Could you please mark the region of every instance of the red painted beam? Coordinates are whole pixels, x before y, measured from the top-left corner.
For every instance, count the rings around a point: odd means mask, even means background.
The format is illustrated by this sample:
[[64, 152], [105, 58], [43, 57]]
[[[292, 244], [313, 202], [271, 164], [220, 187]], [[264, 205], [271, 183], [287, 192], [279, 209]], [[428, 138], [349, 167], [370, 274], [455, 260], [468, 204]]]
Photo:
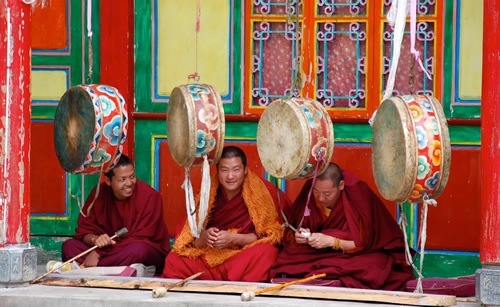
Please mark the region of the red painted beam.
[[129, 112], [129, 119], [125, 152], [128, 155], [134, 158], [134, 121], [130, 114], [134, 107], [134, 9], [133, 0], [107, 0], [105, 1], [100, 1], [100, 18], [101, 46], [100, 53], [101, 57], [100, 78], [100, 83], [114, 86], [123, 96], [126, 101]]
[[30, 155], [31, 103], [30, 99], [31, 47], [31, 6], [21, 1], [15, 0], [0, 0], [0, 202], [0, 247], [9, 244], [20, 244], [29, 242], [30, 187]]
[[482, 198], [481, 205], [481, 232], [480, 259], [482, 264], [500, 264], [500, 145], [500, 88], [497, 83], [500, 78], [500, 42], [497, 37], [500, 30], [500, 0], [484, 0], [483, 31], [483, 59], [482, 82], [482, 98], [481, 107], [482, 113], [481, 142], [481, 169], [482, 189], [481, 194]]

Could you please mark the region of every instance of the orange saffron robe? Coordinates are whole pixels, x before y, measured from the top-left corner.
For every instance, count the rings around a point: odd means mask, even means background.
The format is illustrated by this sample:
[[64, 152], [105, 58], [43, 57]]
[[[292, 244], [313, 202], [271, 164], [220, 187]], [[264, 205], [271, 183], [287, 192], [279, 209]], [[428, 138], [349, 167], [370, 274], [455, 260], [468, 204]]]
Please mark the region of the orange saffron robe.
[[212, 178], [212, 184], [210, 193], [208, 214], [204, 224], [204, 230], [213, 227], [230, 232], [246, 234], [255, 233], [258, 239], [254, 242], [244, 247], [232, 246], [222, 249], [215, 249], [210, 247], [196, 248], [193, 243], [195, 239], [191, 233], [188, 222], [186, 222], [181, 232], [175, 241], [173, 250], [165, 260], [165, 266], [162, 277], [183, 279], [199, 272], [204, 272], [198, 279], [237, 281], [265, 281], [269, 279], [269, 269], [274, 262], [278, 251], [277, 244], [282, 240], [283, 230], [280, 224], [277, 212], [278, 206], [277, 193], [281, 193], [279, 199], [284, 202], [288, 198], [271, 184], [262, 180], [249, 170], [244, 180], [241, 193], [228, 202], [219, 188], [217, 177]]

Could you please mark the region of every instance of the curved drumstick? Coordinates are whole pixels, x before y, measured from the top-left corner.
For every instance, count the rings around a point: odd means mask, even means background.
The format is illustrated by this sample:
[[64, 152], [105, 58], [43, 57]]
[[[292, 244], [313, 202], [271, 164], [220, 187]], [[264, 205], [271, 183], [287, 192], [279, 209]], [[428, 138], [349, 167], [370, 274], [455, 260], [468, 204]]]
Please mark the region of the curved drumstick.
[[159, 298], [165, 296], [168, 291], [169, 290], [175, 287], [182, 287], [189, 281], [193, 279], [195, 279], [202, 274], [203, 274], [203, 272], [199, 272], [197, 273], [192, 275], [182, 280], [167, 287], [162, 287], [154, 288], [152, 291], [152, 297], [155, 298]]
[[[58, 266], [55, 266], [50, 270], [44, 274], [40, 276], [31, 282], [33, 284], [40, 280], [49, 274], [80, 257], [92, 251], [98, 247], [99, 246], [95, 245], [94, 246], [81, 253]], [[110, 238], [111, 240], [122, 235], [126, 234], [129, 230], [125, 227], [119, 230]]]
[[245, 292], [241, 294], [241, 300], [244, 301], [250, 301], [256, 296], [263, 293], [268, 292], [279, 290], [291, 285], [303, 283], [312, 280], [324, 277], [327, 275], [324, 273], [321, 274], [313, 275], [309, 277], [301, 279], [296, 280], [267, 288], [261, 289], [257, 291], [253, 292]]

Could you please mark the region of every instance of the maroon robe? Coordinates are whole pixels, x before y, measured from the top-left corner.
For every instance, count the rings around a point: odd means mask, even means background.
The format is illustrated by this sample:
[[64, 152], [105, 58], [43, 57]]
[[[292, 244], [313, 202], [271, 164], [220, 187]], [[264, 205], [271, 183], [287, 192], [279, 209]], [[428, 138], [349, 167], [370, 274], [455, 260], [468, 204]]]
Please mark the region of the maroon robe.
[[[204, 230], [214, 226], [221, 230], [243, 234], [255, 233], [259, 240], [245, 247], [231, 246], [224, 249], [214, 249], [209, 247], [201, 248], [194, 248], [192, 244], [193, 238], [187, 225], [177, 237], [173, 252], [168, 255], [165, 261], [165, 267], [162, 277], [183, 279], [198, 272], [204, 272], [198, 279], [213, 280], [244, 281], [267, 281], [269, 277], [269, 269], [274, 262], [278, 252], [276, 244], [281, 238], [282, 232], [277, 213], [277, 207], [280, 202], [284, 206], [289, 205], [288, 198], [271, 184], [262, 180], [249, 172], [245, 180], [242, 191], [230, 200], [227, 200], [221, 189], [216, 190], [212, 207], [205, 223]], [[263, 203], [254, 198], [249, 202], [244, 201], [249, 176], [260, 182], [260, 191], [254, 191], [255, 194], [270, 193], [270, 203]], [[252, 218], [249, 207], [261, 213], [256, 215]], [[262, 224], [262, 221], [270, 221], [259, 230], [257, 226]], [[260, 224], [254, 219], [262, 219]], [[280, 193], [279, 200], [276, 193]], [[255, 187], [259, 185], [251, 185]]]
[[[309, 204], [310, 216], [305, 216], [301, 227], [310, 229], [311, 233], [318, 232], [345, 240], [353, 240], [356, 246], [356, 250], [345, 253], [330, 248], [318, 249], [305, 245], [300, 245], [296, 243], [293, 230], [286, 229], [284, 247], [280, 252], [270, 273], [271, 277], [302, 277], [326, 272], [328, 279], [339, 279], [346, 287], [393, 290], [403, 290], [407, 281], [414, 278], [411, 267], [405, 263], [404, 244], [403, 234], [394, 219], [378, 197], [371, 190], [368, 185], [351, 174], [344, 171], [345, 186], [341, 193], [340, 197], [328, 216], [324, 213], [324, 209], [317, 206], [312, 196]], [[290, 224], [297, 227], [303, 215], [312, 180], [309, 180], [304, 186], [293, 206], [285, 212]]]
[[[62, 257], [63, 261], [70, 259], [91, 247], [83, 243], [84, 236], [88, 234], [102, 235], [106, 233], [111, 236], [124, 227], [129, 230], [126, 234], [114, 239], [116, 245], [95, 249], [101, 255], [97, 266], [114, 266], [129, 265], [135, 263], [142, 263], [146, 265], [155, 265], [158, 273], [162, 270], [165, 258], [170, 250], [168, 232], [163, 219], [163, 206], [161, 194], [145, 183], [137, 180], [132, 196], [122, 201], [118, 201], [114, 197], [111, 187], [101, 182], [99, 194], [87, 216], [79, 215], [78, 224], [74, 238], [66, 241], [62, 248]], [[88, 198], [82, 211], [87, 215], [87, 209], [94, 197], [97, 188], [94, 188]], [[82, 264], [86, 255], [76, 260]]]

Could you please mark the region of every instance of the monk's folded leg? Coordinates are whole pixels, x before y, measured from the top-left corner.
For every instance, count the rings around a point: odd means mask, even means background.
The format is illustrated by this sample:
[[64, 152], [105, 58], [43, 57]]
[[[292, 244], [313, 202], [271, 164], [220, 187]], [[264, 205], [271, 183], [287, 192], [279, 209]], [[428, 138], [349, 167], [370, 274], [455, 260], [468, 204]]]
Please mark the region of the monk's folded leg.
[[181, 256], [174, 252], [172, 252], [165, 258], [165, 266], [163, 272], [162, 277], [169, 278], [184, 279], [199, 272], [204, 272], [196, 279], [205, 280], [221, 280], [221, 277], [217, 270], [210, 268], [202, 258], [200, 257], [192, 259], [187, 257]]
[[155, 265], [157, 273], [161, 273], [163, 269], [165, 255], [146, 243], [137, 242], [135, 243], [128, 244], [119, 248], [114, 248], [109, 252], [101, 256], [98, 266], [127, 266], [136, 263], [141, 263], [147, 266]]
[[[83, 252], [87, 250], [92, 247], [79, 240], [73, 239], [68, 239], [63, 243], [62, 248], [62, 261], [65, 262]], [[75, 260], [80, 264], [84, 262], [86, 255], [82, 256]]]
[[230, 258], [220, 265], [220, 270], [225, 276], [224, 280], [233, 281], [260, 282], [270, 280], [269, 271], [277, 256], [278, 252], [278, 248], [270, 244], [258, 244], [256, 245], [244, 250]]

